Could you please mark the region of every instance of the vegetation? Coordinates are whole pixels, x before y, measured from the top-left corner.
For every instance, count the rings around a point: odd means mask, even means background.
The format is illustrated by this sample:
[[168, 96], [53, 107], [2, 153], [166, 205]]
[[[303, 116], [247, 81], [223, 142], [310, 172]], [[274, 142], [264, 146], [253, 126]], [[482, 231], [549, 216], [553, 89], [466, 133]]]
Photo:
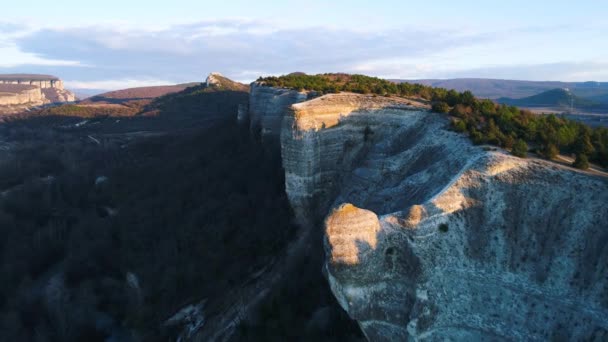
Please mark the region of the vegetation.
[[573, 162], [573, 166], [579, 169], [585, 170], [589, 168], [589, 164], [587, 156], [584, 154], [577, 154], [575, 161]]
[[527, 143], [523, 140], [522, 139], [518, 139], [513, 145], [512, 150], [512, 154], [521, 158], [525, 158], [527, 157], [528, 147]]
[[449, 106], [446, 102], [440, 101], [438, 102], [437, 102], [432, 105], [432, 109], [434, 112], [443, 113], [447, 113], [450, 111], [450, 107]]
[[397, 84], [377, 78], [360, 75], [334, 74], [311, 75], [299, 74], [291, 74], [286, 76], [261, 78], [257, 80], [268, 86], [291, 88], [301, 90], [316, 90], [322, 93], [344, 91], [369, 94], [417, 97], [431, 101], [433, 110], [442, 113], [449, 112], [454, 130], [468, 134], [474, 144], [489, 144], [511, 149], [517, 141], [518, 146], [514, 154], [521, 155], [524, 149], [522, 142], [534, 151], [548, 158], [554, 158], [558, 152], [586, 156], [588, 160], [608, 168], [608, 128], [600, 127], [593, 129], [583, 124], [553, 115], [536, 115], [527, 110], [523, 110], [513, 106], [499, 105], [488, 99], [476, 99], [470, 91], [460, 92], [416, 84], [404, 83]]
[[449, 229], [448, 225], [446, 223], [442, 223], [438, 226], [438, 230], [443, 233], [447, 233]]
[[[124, 340], [159, 341], [176, 340], [174, 329], [163, 327], [163, 322], [180, 308], [207, 298], [206, 311], [218, 310], [227, 293], [238, 293], [239, 288], [283, 257], [297, 230], [284, 189], [284, 175], [279, 154], [250, 136], [247, 128], [237, 126], [235, 120], [236, 106], [247, 99], [247, 93], [236, 91], [214, 91], [198, 86], [154, 101], [159, 114], [153, 117], [138, 116], [126, 118], [97, 117], [82, 125], [82, 117], [42, 116], [16, 118], [0, 124], [2, 143], [0, 171], [0, 286], [0, 341], [91, 341]], [[240, 329], [243, 340], [284, 340], [286, 336], [302, 336], [308, 340], [348, 340], [360, 334], [355, 325], [338, 306], [320, 272], [323, 254], [320, 250], [307, 250], [306, 258], [292, 267], [262, 307], [259, 320]], [[324, 306], [330, 313], [331, 329], [310, 331], [305, 327], [316, 311]]]

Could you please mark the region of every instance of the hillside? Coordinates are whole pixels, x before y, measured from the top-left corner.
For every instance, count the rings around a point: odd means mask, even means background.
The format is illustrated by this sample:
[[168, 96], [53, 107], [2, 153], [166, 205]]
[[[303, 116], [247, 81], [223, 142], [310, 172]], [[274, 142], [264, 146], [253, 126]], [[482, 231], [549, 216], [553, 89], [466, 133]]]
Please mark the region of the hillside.
[[192, 321], [178, 319], [182, 309], [198, 307], [204, 315], [205, 327], [218, 327], [212, 333], [220, 333], [227, 318], [234, 322], [233, 309], [241, 318], [245, 313], [258, 318], [245, 321], [236, 333], [244, 340], [275, 340], [293, 334], [312, 340], [356, 340], [361, 335], [356, 326], [337, 305], [319, 271], [323, 254], [287, 257], [298, 230], [284, 190], [284, 175], [279, 154], [250, 135], [247, 127], [237, 124], [236, 115], [240, 105], [247, 108], [248, 94], [240, 84], [223, 82], [208, 87], [204, 84], [153, 99], [147, 106], [155, 110], [155, 115], [138, 114], [119, 118], [92, 107], [84, 119], [81, 106], [58, 106], [60, 116], [49, 112], [11, 117], [0, 123], [0, 218], [0, 271], [0, 340], [15, 341], [164, 341], [187, 337]]
[[[68, 105], [52, 106], [33, 111], [26, 115], [40, 115], [44, 116], [51, 115], [90, 118], [107, 116], [114, 117], [155, 116], [161, 113], [160, 107], [176, 96], [180, 98], [182, 102], [194, 98], [199, 94], [214, 93], [226, 94], [231, 91], [235, 94], [248, 92], [248, 86], [225, 78], [222, 83], [209, 86], [205, 83], [196, 82], [166, 86], [140, 87], [113, 91], [97, 95]], [[201, 113], [207, 112], [211, 109], [203, 108]], [[191, 111], [186, 108], [186, 112]]]
[[157, 86], [131, 88], [120, 90], [111, 91], [93, 96], [87, 99], [87, 101], [96, 102], [101, 101], [124, 100], [151, 99], [165, 95], [182, 91], [189, 87], [198, 86], [200, 83], [193, 82], [189, 83], [175, 85]]
[[587, 97], [608, 94], [608, 82], [569, 82], [547, 81], [530, 81], [474, 78], [459, 78], [457, 79], [429, 79], [407, 80], [392, 80], [398, 82], [417, 83], [430, 86], [456, 90], [460, 92], [468, 90], [473, 92], [477, 97], [495, 99], [502, 97], [517, 98], [522, 98], [532, 96], [550, 90], [558, 88], [569, 88], [576, 96]]
[[557, 88], [540, 93], [532, 96], [516, 99], [504, 97], [498, 98], [496, 101], [500, 103], [522, 107], [534, 107], [557, 108], [561, 108], [565, 111], [570, 109], [571, 107], [577, 110], [598, 110], [602, 108], [600, 104], [591, 100], [577, 96], [567, 89], [561, 88]]

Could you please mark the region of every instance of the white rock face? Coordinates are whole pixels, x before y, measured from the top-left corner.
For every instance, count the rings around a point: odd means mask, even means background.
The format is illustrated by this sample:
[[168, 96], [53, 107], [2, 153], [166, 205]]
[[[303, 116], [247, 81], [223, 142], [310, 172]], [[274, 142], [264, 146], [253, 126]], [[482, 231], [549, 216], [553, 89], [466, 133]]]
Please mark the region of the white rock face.
[[55, 77], [46, 75], [39, 75], [15, 74], [13, 75], [0, 75], [0, 113], [10, 113], [19, 112], [34, 107], [52, 103], [58, 103], [71, 102], [75, 101], [75, 95], [71, 92], [63, 88], [63, 82]]
[[260, 131], [261, 135], [277, 138], [281, 135], [281, 124], [284, 116], [292, 104], [304, 101], [308, 98], [308, 93], [285, 89], [281, 89], [262, 86], [254, 82], [250, 87], [249, 116], [252, 131]]
[[45, 104], [46, 100], [40, 88], [28, 85], [6, 85], [0, 84], [0, 106], [9, 106], [32, 105], [40, 105]]
[[544, 161], [512, 157], [501, 151], [490, 152], [472, 145], [466, 137], [448, 130], [446, 116], [410, 107], [403, 100], [350, 94], [325, 96], [291, 106], [282, 122], [281, 143], [288, 196], [300, 221], [309, 222], [325, 217], [327, 276], [334, 295], [351, 317], [357, 320], [369, 340], [550, 340], [608, 340], [608, 183], [606, 179]]

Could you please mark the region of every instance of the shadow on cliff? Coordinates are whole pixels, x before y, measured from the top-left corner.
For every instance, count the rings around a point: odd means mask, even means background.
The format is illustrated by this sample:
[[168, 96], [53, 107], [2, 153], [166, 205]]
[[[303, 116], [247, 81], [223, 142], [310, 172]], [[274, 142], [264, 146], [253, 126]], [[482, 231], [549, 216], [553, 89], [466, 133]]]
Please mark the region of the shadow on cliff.
[[[185, 306], [207, 300], [204, 310], [206, 328], [223, 318], [223, 305], [238, 297], [241, 289], [268, 276], [264, 272], [280, 261], [297, 229], [285, 192], [280, 155], [250, 135], [249, 129], [236, 124], [237, 105], [248, 101], [246, 92], [200, 92], [194, 91], [170, 95], [157, 101], [157, 116], [113, 117], [45, 116], [12, 118], [0, 124], [0, 225], [2, 258], [0, 262], [0, 329], [3, 339], [16, 341], [37, 339], [53, 341], [66, 340], [105, 341], [109, 339], [158, 341], [175, 340], [185, 327], [167, 327], [165, 321]], [[359, 334], [356, 326], [338, 307], [321, 275], [322, 253], [315, 241], [280, 277], [279, 283], [240, 329], [236, 340], [344, 340]]]

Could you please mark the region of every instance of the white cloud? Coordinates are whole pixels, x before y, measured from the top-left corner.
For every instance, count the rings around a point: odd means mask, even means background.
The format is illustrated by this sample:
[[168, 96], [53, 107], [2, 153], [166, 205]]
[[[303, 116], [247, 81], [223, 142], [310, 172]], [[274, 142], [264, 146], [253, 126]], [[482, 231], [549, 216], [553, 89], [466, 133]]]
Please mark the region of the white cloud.
[[[3, 55], [0, 67], [15, 70], [54, 65], [49, 71], [61, 77], [83, 83], [108, 82], [106, 86], [119, 82], [148, 85], [163, 79], [173, 83], [202, 80], [209, 71], [218, 71], [237, 80], [250, 81], [261, 75], [278, 74], [299, 71], [311, 73], [326, 72], [355, 72], [390, 78], [442, 78], [459, 76], [476, 77], [515, 78], [553, 79], [558, 76], [565, 80], [577, 80], [587, 77], [602, 80], [608, 78], [601, 65], [585, 62], [599, 57], [592, 55], [599, 52], [584, 48], [604, 36], [596, 35], [588, 41], [578, 39], [568, 32], [568, 27], [541, 28], [537, 27], [510, 28], [503, 31], [480, 31], [468, 28], [446, 30], [406, 28], [365, 31], [334, 27], [298, 27], [282, 26], [272, 23], [241, 19], [232, 20], [221, 19], [200, 22], [160, 27], [136, 27], [132, 25], [104, 25], [72, 27], [7, 26], [11, 35], [4, 35], [0, 23], [0, 51]], [[528, 56], [535, 46], [558, 33], [563, 37], [560, 44], [543, 47], [546, 52]], [[559, 52], [563, 43], [577, 48], [569, 54]]]
[[76, 61], [43, 58], [33, 53], [23, 52], [14, 44], [9, 43], [5, 45], [4, 44], [0, 45], [0, 55], [3, 57], [0, 60], [0, 67], [10, 68], [11, 67], [16, 67], [22, 65], [58, 66], [83, 66], [80, 62]]

